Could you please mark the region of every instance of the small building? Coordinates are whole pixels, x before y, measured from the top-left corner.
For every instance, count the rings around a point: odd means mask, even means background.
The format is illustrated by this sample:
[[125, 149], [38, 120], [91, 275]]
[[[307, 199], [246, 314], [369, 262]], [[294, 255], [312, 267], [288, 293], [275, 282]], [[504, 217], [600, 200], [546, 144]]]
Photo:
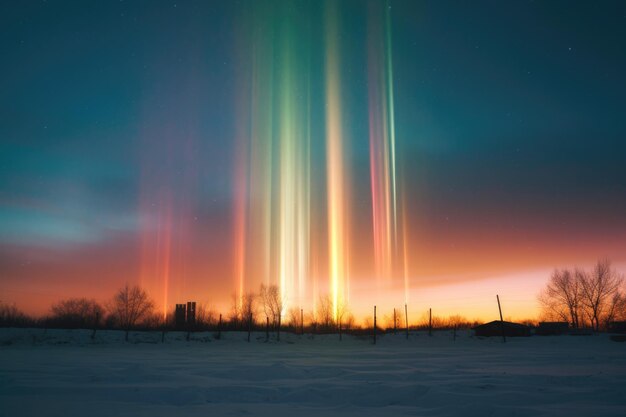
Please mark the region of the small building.
[[535, 330], [535, 334], [544, 336], [547, 335], [563, 335], [569, 332], [569, 322], [540, 322], [538, 327]]
[[184, 304], [176, 304], [175, 309], [175, 325], [178, 329], [179, 328], [184, 326], [186, 321], [186, 305]]
[[613, 333], [617, 333], [626, 334], [626, 321], [614, 321], [609, 323], [608, 328], [609, 332]]
[[187, 304], [176, 304], [175, 309], [175, 326], [178, 328], [182, 328], [190, 325], [194, 325], [196, 321], [196, 302], [187, 302]]
[[195, 301], [193, 302], [187, 302], [187, 308], [186, 321], [188, 325], [192, 325], [195, 324], [196, 320], [196, 303]]
[[503, 335], [507, 337], [525, 337], [530, 336], [530, 327], [522, 324], [504, 321], [496, 320], [491, 322], [480, 325], [473, 328], [476, 336], [486, 337], [499, 336]]

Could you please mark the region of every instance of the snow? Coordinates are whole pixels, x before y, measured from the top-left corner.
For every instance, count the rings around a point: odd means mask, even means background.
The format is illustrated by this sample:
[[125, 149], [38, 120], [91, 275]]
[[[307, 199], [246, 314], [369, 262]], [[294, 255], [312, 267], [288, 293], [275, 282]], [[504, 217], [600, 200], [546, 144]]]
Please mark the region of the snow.
[[161, 343], [161, 332], [136, 332], [124, 343], [124, 332], [99, 331], [93, 341], [89, 330], [0, 329], [0, 416], [225, 416], [238, 415], [271, 416], [512, 416], [626, 416], [626, 343], [611, 342], [607, 335], [510, 338], [504, 345], [499, 338], [480, 339], [465, 331], [454, 341], [449, 332], [437, 332], [431, 337], [423, 333], [412, 333], [408, 342], [403, 334], [381, 336], [375, 346], [370, 338], [346, 336], [340, 343], [337, 335], [296, 335], [283, 333], [280, 342], [265, 340], [265, 333], [254, 333], [252, 343], [246, 343], [246, 333], [223, 333], [220, 341], [211, 333], [196, 333], [187, 342], [185, 333], [167, 332], [165, 343]]

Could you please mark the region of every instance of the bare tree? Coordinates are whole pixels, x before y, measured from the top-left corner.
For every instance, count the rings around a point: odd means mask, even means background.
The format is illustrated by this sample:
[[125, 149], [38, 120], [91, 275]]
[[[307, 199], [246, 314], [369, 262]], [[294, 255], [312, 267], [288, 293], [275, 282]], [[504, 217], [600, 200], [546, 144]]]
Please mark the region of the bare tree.
[[597, 331], [600, 328], [601, 320], [603, 325], [607, 324], [609, 317], [614, 314], [614, 306], [620, 302], [621, 294], [620, 296], [619, 289], [624, 279], [618, 275], [616, 271], [611, 268], [611, 264], [609, 260], [598, 261], [591, 273], [583, 275], [581, 280], [582, 294], [582, 301], [585, 306], [593, 328]]
[[551, 318], [555, 317], [561, 320], [569, 322], [573, 328], [578, 328], [581, 323], [582, 297], [582, 285], [581, 283], [584, 278], [585, 272], [581, 270], [577, 269], [573, 272], [567, 269], [559, 270], [555, 268], [546, 287], [539, 295], [538, 300], [542, 307], [543, 312], [545, 316]]
[[370, 331], [373, 327], [373, 318], [369, 316], [367, 316], [363, 319], [362, 324], [362, 328], [367, 330], [369, 329]]
[[421, 317], [421, 324], [418, 325], [419, 328], [426, 329], [441, 329], [446, 328], [446, 321], [444, 318], [431, 313], [430, 315], [428, 311], [425, 311]]
[[356, 326], [356, 322], [355, 318], [353, 314], [349, 312], [347, 312], [343, 315], [342, 320], [342, 327], [346, 330], [351, 330], [355, 328]]
[[32, 323], [33, 320], [20, 310], [13, 304], [11, 305], [4, 303], [0, 300], [0, 327], [23, 326]]
[[70, 298], [58, 302], [51, 307], [52, 315], [51, 320], [57, 325], [74, 328], [90, 328], [95, 330], [101, 323], [104, 317], [104, 308], [93, 299], [81, 298]]
[[619, 320], [621, 311], [626, 301], [624, 295], [621, 291], [617, 290], [612, 296], [607, 305], [604, 318], [603, 325], [605, 328], [609, 328], [611, 322]]
[[611, 305], [609, 311], [607, 319], [607, 324], [611, 321], [622, 321], [626, 320], [626, 289], [623, 284], [621, 289], [618, 290], [611, 301]]
[[336, 310], [336, 315], [335, 320], [339, 335], [339, 340], [342, 340], [343, 329], [345, 329], [345, 321], [349, 313], [348, 305], [344, 302], [342, 302], [337, 305]]
[[[314, 327], [319, 326], [322, 331], [325, 332], [341, 330], [339, 326], [343, 329], [345, 329], [345, 325], [350, 313], [348, 305], [344, 302], [339, 302], [336, 307], [336, 311], [333, 307], [332, 301], [329, 295], [319, 297], [314, 314], [310, 321], [311, 325]], [[354, 325], [353, 319], [349, 324], [352, 326]]]
[[200, 328], [205, 328], [214, 325], [217, 321], [217, 312], [213, 309], [212, 309], [206, 304], [202, 304], [197, 306], [195, 319], [196, 321], [196, 325]]
[[404, 319], [403, 315], [404, 313], [404, 309], [396, 308], [390, 313], [384, 315], [381, 321], [383, 327], [387, 330], [394, 329], [398, 329], [402, 328], [402, 324]]
[[452, 315], [448, 317], [447, 321], [447, 325], [446, 327], [459, 329], [464, 328], [470, 328], [472, 327], [472, 323], [465, 317], [457, 314], [458, 315]]
[[324, 331], [328, 331], [334, 328], [335, 322], [334, 322], [332, 301], [328, 295], [324, 296], [320, 296], [319, 299], [316, 310], [315, 319], [316, 317], [316, 322]]
[[227, 319], [231, 326], [236, 329], [240, 329], [240, 327], [244, 321], [242, 314], [242, 305], [241, 298], [235, 294], [231, 294], [231, 308], [229, 313]]
[[154, 303], [149, 297], [146, 291], [138, 286], [130, 286], [127, 284], [115, 294], [109, 308], [111, 314], [122, 329], [126, 330], [125, 338], [127, 342], [129, 330], [135, 326], [143, 319], [151, 315], [154, 308]]
[[250, 336], [252, 328], [254, 324], [257, 310], [256, 296], [252, 293], [248, 293], [242, 296], [240, 311], [241, 311], [241, 317], [244, 323], [246, 323], [248, 331], [248, 343], [250, 340]]
[[270, 285], [269, 287], [262, 284], [260, 288], [260, 296], [265, 315], [269, 318], [273, 326], [277, 332], [277, 340], [280, 340], [280, 329], [283, 310], [283, 302], [280, 290], [277, 285]]
[[301, 326], [301, 312], [300, 308], [294, 307], [293, 307], [288, 310], [288, 326], [295, 331]]
[[145, 315], [138, 323], [140, 325], [150, 329], [156, 329], [160, 328], [163, 329], [167, 324], [167, 317], [164, 317], [163, 313], [153, 310], [150, 314]]
[[538, 298], [542, 308], [544, 317], [551, 319], [556, 318], [570, 323], [574, 329], [585, 325], [587, 320], [595, 330], [599, 330], [620, 315], [626, 304], [622, 290], [624, 279], [611, 266], [610, 261], [602, 260], [597, 262], [593, 269], [589, 272], [578, 268], [571, 270], [566, 269], [554, 271], [546, 287], [540, 294]]
[[312, 333], [316, 333], [319, 326], [319, 323], [315, 311], [309, 311], [304, 314], [303, 323], [303, 327], [305, 326], [309, 327], [309, 329]]
[[344, 328], [345, 322], [346, 317], [350, 314], [348, 306], [345, 302], [341, 302], [337, 305], [336, 314], [336, 323], [340, 332], [341, 332], [342, 328]]

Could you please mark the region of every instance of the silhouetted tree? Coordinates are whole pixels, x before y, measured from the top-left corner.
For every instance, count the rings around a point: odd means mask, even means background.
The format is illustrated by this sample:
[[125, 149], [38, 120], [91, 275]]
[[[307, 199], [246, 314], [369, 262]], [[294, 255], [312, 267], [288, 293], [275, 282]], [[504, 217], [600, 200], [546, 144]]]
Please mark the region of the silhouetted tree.
[[592, 272], [583, 274], [581, 279], [582, 287], [582, 300], [593, 327], [596, 331], [599, 330], [601, 322], [604, 326], [611, 320], [615, 310], [616, 305], [619, 305], [621, 297], [619, 290], [623, 280], [611, 266], [610, 260], [602, 260], [597, 262]]
[[611, 266], [610, 261], [602, 260], [597, 262], [593, 269], [588, 272], [578, 268], [571, 270], [566, 269], [554, 271], [546, 287], [540, 294], [538, 298], [543, 310], [543, 315], [549, 319], [556, 318], [570, 323], [574, 329], [584, 325], [587, 320], [596, 331], [600, 329], [619, 316], [626, 303], [622, 289], [624, 279]]
[[196, 311], [196, 326], [199, 328], [207, 328], [216, 324], [217, 322], [217, 315], [216, 311], [212, 309], [206, 304], [202, 304], [197, 306]]
[[585, 271], [577, 269], [573, 271], [566, 269], [559, 270], [555, 269], [552, 274], [548, 283], [545, 288], [537, 298], [542, 308], [544, 316], [550, 319], [556, 318], [556, 319], [568, 322], [575, 328], [579, 328], [581, 323], [582, 303], [582, 285], [581, 281]]
[[[311, 323], [314, 326], [318, 326], [324, 332], [337, 331], [339, 328], [339, 324], [341, 324], [341, 328], [345, 329], [345, 323], [350, 314], [349, 308], [347, 304], [343, 302], [339, 302], [336, 307], [336, 312], [333, 305], [330, 295], [320, 295], [316, 307], [314, 318], [312, 318]], [[353, 326], [353, 321], [352, 319], [349, 326]]]
[[466, 318], [462, 316], [457, 314], [457, 315], [450, 315], [444, 325], [446, 327], [459, 329], [464, 328], [470, 328], [472, 327], [472, 323]]
[[13, 305], [6, 304], [0, 301], [0, 326], [2, 327], [25, 326], [32, 323], [32, 319], [20, 310], [13, 304]]
[[243, 324], [244, 320], [242, 313], [242, 297], [238, 297], [237, 295], [233, 294], [231, 297], [231, 307], [227, 319], [231, 327], [235, 329], [240, 329]]
[[125, 338], [128, 341], [128, 334], [130, 329], [134, 327], [142, 320], [150, 316], [154, 308], [154, 303], [150, 298], [146, 291], [138, 286], [130, 286], [127, 284], [116, 293], [109, 307], [111, 314], [120, 327], [126, 331]]
[[354, 315], [348, 311], [346, 311], [344, 315], [342, 317], [342, 328], [346, 330], [351, 330], [355, 328], [356, 326], [356, 321]]
[[145, 315], [142, 319], [138, 321], [137, 325], [150, 329], [155, 329], [164, 328], [167, 324], [167, 319], [162, 312], [157, 312], [153, 309], [150, 313]]
[[420, 323], [417, 327], [424, 329], [441, 329], [447, 327], [447, 324], [445, 319], [441, 317], [434, 314], [429, 315], [429, 311], [425, 311], [421, 317]]
[[321, 327], [323, 331], [329, 331], [333, 329], [335, 325], [333, 314], [333, 309], [332, 302], [330, 296], [326, 295], [327, 296], [320, 296], [316, 307], [316, 311], [315, 315], [316, 323]]
[[272, 326], [277, 330], [277, 340], [280, 340], [280, 329], [283, 310], [283, 300], [279, 289], [277, 285], [266, 286], [262, 284], [260, 288], [260, 297], [266, 317], [270, 319]]
[[255, 320], [257, 308], [256, 297], [254, 293], [248, 293], [243, 296], [241, 302], [241, 316], [244, 322], [246, 323], [248, 332], [248, 343], [250, 340], [250, 336]]
[[336, 319], [336, 325], [340, 332], [341, 334], [342, 329], [345, 329], [345, 320], [346, 318], [349, 314], [349, 309], [346, 303], [342, 302], [341, 302], [337, 304]]
[[395, 308], [395, 317], [393, 313], [393, 310], [387, 314], [382, 317], [381, 324], [388, 332], [391, 329], [403, 329], [404, 313], [404, 309]]
[[288, 325], [291, 329], [292, 331], [296, 331], [300, 328], [301, 324], [301, 309], [296, 307], [293, 307], [288, 310]]
[[104, 317], [104, 309], [95, 299], [79, 298], [69, 298], [58, 302], [51, 307], [52, 315], [50, 319], [54, 325], [72, 328], [90, 328], [94, 330], [100, 326]]
[[607, 312], [606, 322], [607, 326], [611, 321], [626, 321], [626, 288], [624, 288], [624, 284], [622, 284], [622, 288], [615, 293], [611, 301], [610, 306]]

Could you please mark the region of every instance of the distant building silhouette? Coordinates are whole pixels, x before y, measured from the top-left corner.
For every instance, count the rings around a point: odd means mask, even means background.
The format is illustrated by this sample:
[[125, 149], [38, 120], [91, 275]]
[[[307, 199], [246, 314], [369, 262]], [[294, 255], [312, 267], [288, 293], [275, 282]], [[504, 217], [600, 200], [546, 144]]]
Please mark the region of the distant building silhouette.
[[480, 325], [473, 328], [476, 336], [488, 337], [495, 336], [502, 336], [504, 332], [505, 337], [521, 337], [530, 336], [530, 327], [525, 325], [506, 321], [495, 320], [491, 322]]
[[187, 302], [187, 304], [176, 304], [175, 311], [175, 324], [176, 328], [182, 328], [187, 326], [194, 325], [196, 321], [196, 301], [192, 302]]
[[187, 302], [187, 310], [186, 321], [188, 325], [190, 325], [195, 324], [196, 320], [196, 302]]

